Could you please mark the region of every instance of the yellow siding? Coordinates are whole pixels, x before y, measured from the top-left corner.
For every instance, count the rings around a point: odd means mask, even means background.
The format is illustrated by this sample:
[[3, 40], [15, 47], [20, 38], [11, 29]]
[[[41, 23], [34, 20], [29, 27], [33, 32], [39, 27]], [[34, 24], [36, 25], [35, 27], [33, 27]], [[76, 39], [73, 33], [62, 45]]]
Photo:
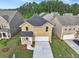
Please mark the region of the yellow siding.
[[[52, 30], [53, 26], [51, 24], [47, 23], [42, 26], [32, 26], [31, 24], [27, 23], [25, 24], [21, 27], [22, 32], [23, 31], [26, 31], [26, 27], [28, 27], [28, 31], [32, 31], [35, 37], [36, 36], [48, 36], [50, 40], [48, 41], [51, 41], [52, 34]], [[48, 31], [46, 33], [46, 26], [48, 26]]]
[[28, 27], [28, 30], [31, 31], [32, 31], [33, 26], [30, 24], [26, 22], [21, 28], [21, 31], [26, 31], [26, 27]]

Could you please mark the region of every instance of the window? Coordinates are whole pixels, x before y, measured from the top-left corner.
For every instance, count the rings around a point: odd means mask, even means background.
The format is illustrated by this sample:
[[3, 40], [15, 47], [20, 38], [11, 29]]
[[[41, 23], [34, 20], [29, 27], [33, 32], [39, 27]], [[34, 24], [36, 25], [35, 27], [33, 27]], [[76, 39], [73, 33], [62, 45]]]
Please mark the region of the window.
[[77, 32], [78, 35], [79, 33], [79, 31], [75, 31]]
[[26, 30], [28, 30], [28, 27], [26, 27]]
[[71, 30], [71, 28], [68, 29]]
[[3, 36], [6, 37], [6, 35], [7, 34], [3, 33]]
[[0, 28], [1, 30], [1, 25]]
[[75, 28], [72, 29], [75, 30]]
[[67, 30], [67, 28], [64, 29]]
[[46, 33], [48, 30], [48, 26], [46, 26]]
[[25, 39], [28, 40], [28, 38]]
[[0, 32], [0, 37], [2, 37], [1, 33]]

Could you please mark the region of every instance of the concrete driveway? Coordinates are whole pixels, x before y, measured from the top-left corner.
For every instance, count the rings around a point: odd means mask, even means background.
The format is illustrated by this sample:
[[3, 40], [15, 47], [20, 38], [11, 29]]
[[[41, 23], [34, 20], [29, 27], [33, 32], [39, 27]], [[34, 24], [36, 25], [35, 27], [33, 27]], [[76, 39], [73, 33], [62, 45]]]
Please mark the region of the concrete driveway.
[[44, 40], [44, 42], [40, 41], [38, 42], [36, 42], [35, 45], [34, 53], [33, 54], [33, 58], [53, 58], [53, 56], [49, 42], [45, 42]]
[[78, 45], [72, 40], [63, 40], [75, 51], [78, 55], [79, 53], [79, 45]]

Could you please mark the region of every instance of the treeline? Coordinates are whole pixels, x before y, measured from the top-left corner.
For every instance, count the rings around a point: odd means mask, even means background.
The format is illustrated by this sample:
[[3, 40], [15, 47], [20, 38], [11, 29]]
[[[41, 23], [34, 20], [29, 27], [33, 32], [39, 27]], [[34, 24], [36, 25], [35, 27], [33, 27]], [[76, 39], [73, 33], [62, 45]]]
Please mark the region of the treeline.
[[32, 15], [37, 13], [38, 14], [42, 12], [50, 13], [53, 12], [58, 12], [62, 15], [64, 13], [73, 13], [75, 15], [79, 13], [79, 4], [76, 3], [71, 5], [67, 4], [66, 4], [61, 1], [55, 0], [57, 1], [43, 1], [40, 3], [32, 2], [34, 3], [26, 3], [22, 6], [19, 8], [16, 9], [20, 12], [22, 13], [20, 14], [22, 14], [24, 18], [28, 18], [32, 16]]

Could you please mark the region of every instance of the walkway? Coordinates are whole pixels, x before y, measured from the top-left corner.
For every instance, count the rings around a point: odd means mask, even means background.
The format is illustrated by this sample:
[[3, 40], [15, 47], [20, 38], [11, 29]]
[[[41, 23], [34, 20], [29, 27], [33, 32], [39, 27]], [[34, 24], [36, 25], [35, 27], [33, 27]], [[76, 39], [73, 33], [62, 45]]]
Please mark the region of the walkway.
[[79, 47], [75, 42], [74, 44], [73, 40], [63, 40], [75, 51], [78, 55], [79, 53]]
[[36, 42], [35, 45], [34, 53], [33, 54], [33, 58], [53, 58], [53, 56], [49, 42]]

